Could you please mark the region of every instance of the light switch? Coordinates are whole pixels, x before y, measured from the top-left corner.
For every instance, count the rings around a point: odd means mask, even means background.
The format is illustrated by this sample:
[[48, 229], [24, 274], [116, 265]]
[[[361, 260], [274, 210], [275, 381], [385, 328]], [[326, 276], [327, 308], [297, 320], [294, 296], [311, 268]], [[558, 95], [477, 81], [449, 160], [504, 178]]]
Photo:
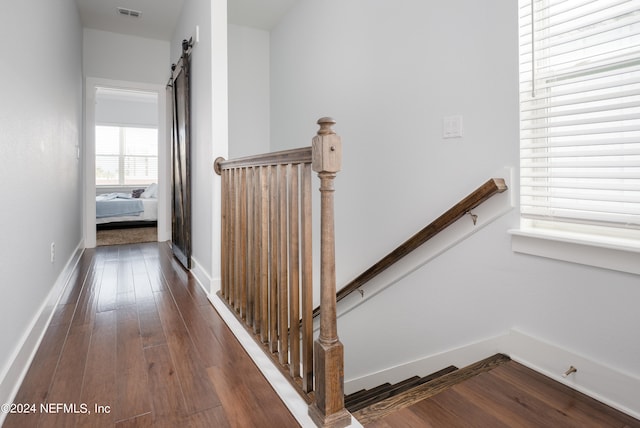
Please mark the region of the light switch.
[[456, 115], [454, 116], [448, 116], [443, 118], [443, 138], [461, 138], [463, 133], [462, 128], [462, 115]]

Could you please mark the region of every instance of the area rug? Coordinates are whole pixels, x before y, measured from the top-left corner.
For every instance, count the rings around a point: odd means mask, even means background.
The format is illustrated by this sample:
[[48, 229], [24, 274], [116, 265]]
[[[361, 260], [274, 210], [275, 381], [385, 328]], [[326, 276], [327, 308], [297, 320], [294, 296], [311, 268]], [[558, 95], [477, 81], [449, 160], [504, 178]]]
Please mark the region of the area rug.
[[96, 241], [97, 246], [121, 245], [148, 242], [153, 242], [157, 241], [157, 227], [141, 227], [137, 228], [116, 229], [104, 230], [97, 230]]

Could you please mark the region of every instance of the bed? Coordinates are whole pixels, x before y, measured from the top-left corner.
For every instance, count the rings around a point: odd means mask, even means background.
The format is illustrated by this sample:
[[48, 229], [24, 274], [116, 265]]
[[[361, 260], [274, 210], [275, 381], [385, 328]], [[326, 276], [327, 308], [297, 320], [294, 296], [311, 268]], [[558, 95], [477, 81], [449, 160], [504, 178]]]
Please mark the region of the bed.
[[96, 222], [98, 229], [149, 226], [157, 225], [158, 210], [157, 185], [153, 184], [145, 189], [134, 190], [132, 193], [125, 193], [119, 192], [102, 194], [96, 196]]

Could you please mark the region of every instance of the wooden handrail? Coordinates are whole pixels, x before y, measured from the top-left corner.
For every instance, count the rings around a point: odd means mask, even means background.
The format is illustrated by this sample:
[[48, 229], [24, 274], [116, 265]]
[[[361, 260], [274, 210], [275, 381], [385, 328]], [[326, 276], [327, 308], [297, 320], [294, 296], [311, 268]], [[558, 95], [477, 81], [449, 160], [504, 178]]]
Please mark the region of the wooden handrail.
[[[463, 199], [431, 223], [403, 243], [372, 266], [343, 287], [337, 293], [336, 299], [339, 301], [343, 299], [351, 293], [357, 290], [369, 281], [449, 226], [495, 194], [504, 192], [508, 189], [503, 178], [492, 178]], [[318, 316], [320, 309], [319, 307], [314, 310], [314, 317]]]
[[227, 160], [221, 157], [217, 158], [214, 163], [214, 171], [220, 176], [223, 169], [243, 168], [247, 167], [266, 166], [272, 166], [286, 164], [290, 164], [311, 163], [312, 159], [312, 149], [310, 145], [309, 147], [300, 148], [249, 156], [245, 157]]
[[[222, 189], [221, 198], [221, 297], [262, 347], [309, 402], [309, 416], [320, 426], [340, 428], [349, 425], [352, 417], [344, 407], [343, 347], [337, 336], [333, 183], [341, 167], [342, 139], [332, 130], [333, 118], [321, 118], [318, 122], [320, 129], [309, 147], [229, 160], [219, 158], [214, 161], [214, 171], [221, 176]], [[321, 198], [320, 279], [321, 310], [320, 335], [313, 341], [312, 298], [311, 170], [319, 173]]]

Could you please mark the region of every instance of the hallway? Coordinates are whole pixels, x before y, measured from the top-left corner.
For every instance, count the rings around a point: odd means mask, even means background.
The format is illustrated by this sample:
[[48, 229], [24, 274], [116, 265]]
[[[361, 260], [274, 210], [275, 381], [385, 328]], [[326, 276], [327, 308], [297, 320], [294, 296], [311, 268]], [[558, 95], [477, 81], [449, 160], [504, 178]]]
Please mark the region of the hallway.
[[298, 424], [245, 352], [209, 302], [203, 290], [174, 260], [167, 243], [147, 243], [132, 245], [103, 247], [85, 250], [57, 307], [52, 320], [14, 402], [21, 412], [7, 415], [3, 428], [23, 427], [239, 427], [262, 426], [294, 427]]

